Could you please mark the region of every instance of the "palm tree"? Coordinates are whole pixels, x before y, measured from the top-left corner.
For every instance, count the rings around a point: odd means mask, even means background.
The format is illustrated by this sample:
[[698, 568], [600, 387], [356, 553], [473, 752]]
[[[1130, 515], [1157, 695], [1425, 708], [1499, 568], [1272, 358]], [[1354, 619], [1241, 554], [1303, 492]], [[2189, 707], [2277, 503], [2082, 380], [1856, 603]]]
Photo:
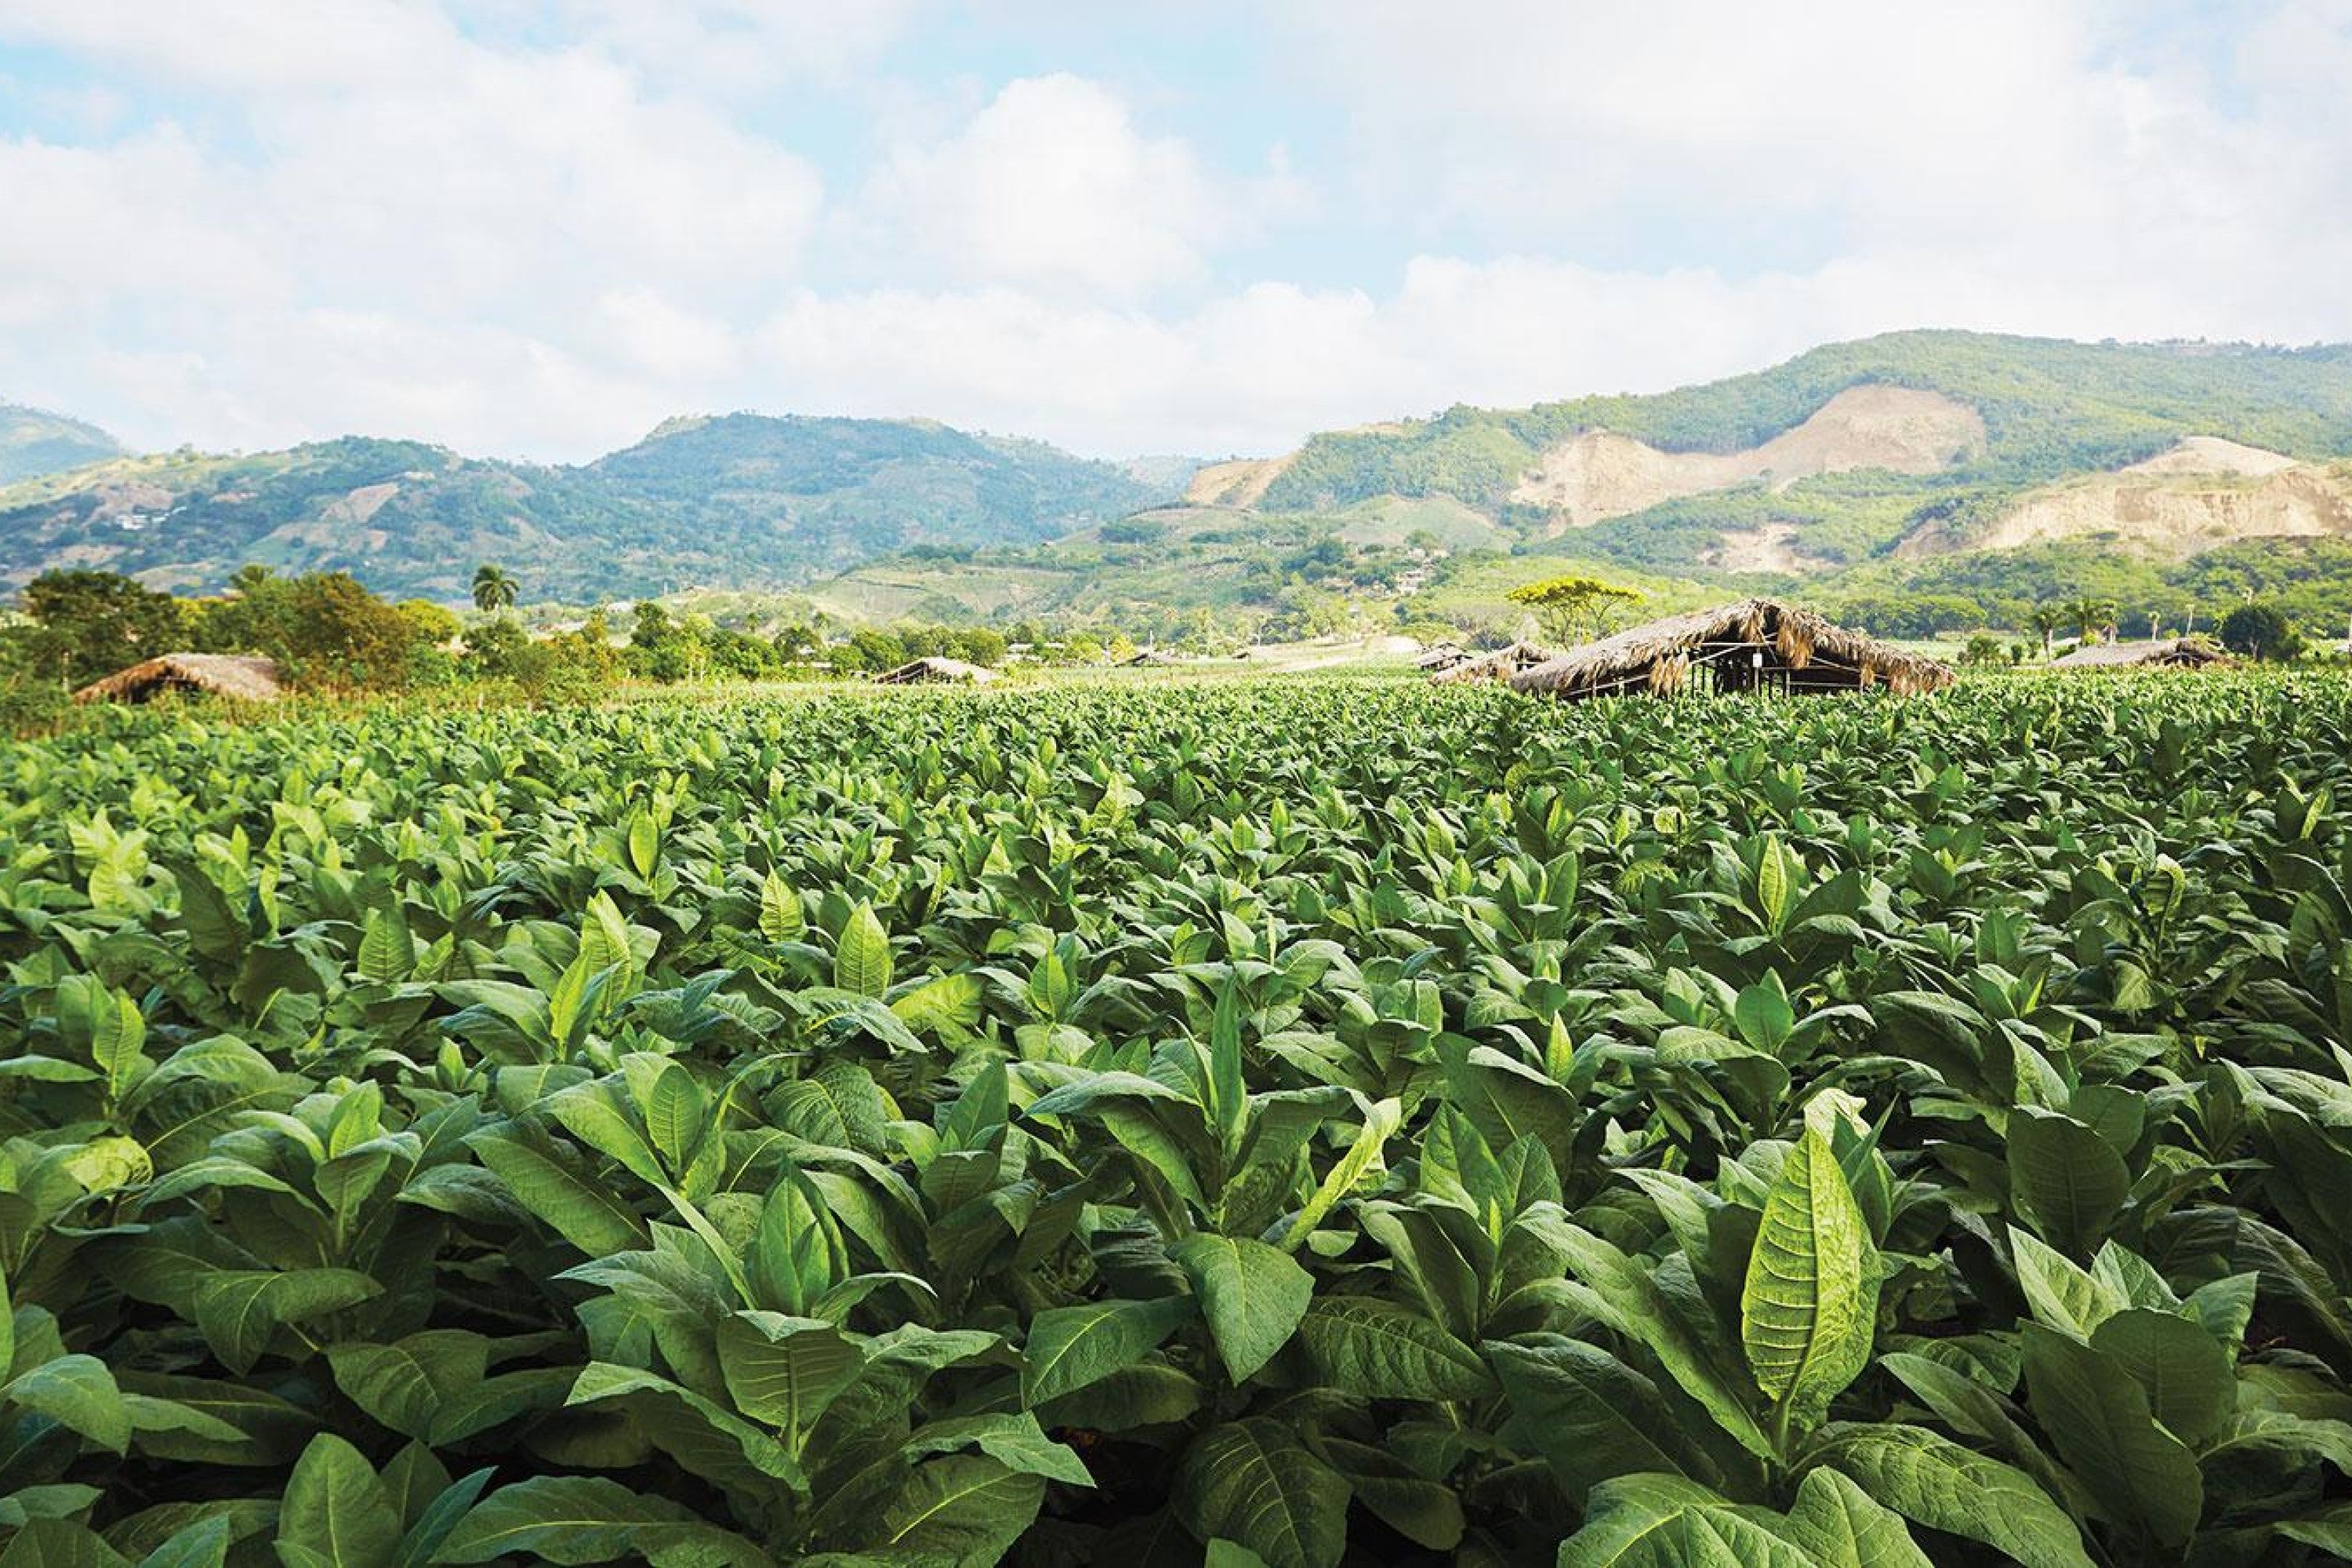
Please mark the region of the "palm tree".
[[2078, 631], [2078, 640], [2087, 643], [2095, 634], [2111, 626], [2118, 611], [2114, 602], [2084, 595], [2069, 602], [2063, 607], [2066, 622], [2074, 624]]
[[2055, 631], [2066, 624], [2069, 613], [2068, 606], [2046, 601], [2035, 605], [2028, 614], [2027, 621], [2040, 635], [2045, 661], [2051, 657]]
[[511, 606], [518, 601], [519, 586], [515, 579], [496, 564], [485, 563], [478, 566], [472, 582], [472, 597], [478, 610], [486, 614]]

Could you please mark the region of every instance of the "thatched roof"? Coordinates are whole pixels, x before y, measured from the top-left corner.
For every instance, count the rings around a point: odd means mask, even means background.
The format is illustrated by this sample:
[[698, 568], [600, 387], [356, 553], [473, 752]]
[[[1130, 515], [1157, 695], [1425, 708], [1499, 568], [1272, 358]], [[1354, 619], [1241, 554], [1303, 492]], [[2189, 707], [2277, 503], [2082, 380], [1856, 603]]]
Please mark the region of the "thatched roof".
[[1568, 697], [1683, 690], [1696, 667], [1713, 667], [1718, 689], [1731, 684], [1758, 684], [1768, 671], [1790, 690], [1822, 691], [1884, 685], [1901, 695], [1937, 689], [1956, 679], [1950, 668], [1829, 622], [1811, 610], [1766, 598], [1750, 598], [1711, 609], [1666, 617], [1570, 650], [1512, 679], [1515, 690]]
[[2084, 646], [2053, 661], [2053, 668], [2200, 668], [2217, 666], [2227, 667], [2237, 662], [2224, 650], [2206, 637], [2193, 636], [2158, 641], [2102, 643]]
[[283, 694], [275, 661], [264, 657], [189, 653], [172, 653], [151, 658], [94, 682], [73, 693], [73, 701], [144, 701], [163, 692], [194, 692], [248, 701], [273, 701]]
[[1474, 656], [1453, 642], [1440, 642], [1423, 649], [1413, 659], [1414, 668], [1426, 670], [1443, 670], [1465, 662]]
[[986, 683], [998, 679], [998, 673], [992, 669], [946, 658], [925, 656], [875, 677], [876, 683], [887, 685], [950, 682]]
[[1465, 659], [1438, 671], [1432, 679], [1435, 682], [1462, 684], [1507, 679], [1558, 657], [1554, 650], [1524, 641], [1516, 641], [1501, 648]]

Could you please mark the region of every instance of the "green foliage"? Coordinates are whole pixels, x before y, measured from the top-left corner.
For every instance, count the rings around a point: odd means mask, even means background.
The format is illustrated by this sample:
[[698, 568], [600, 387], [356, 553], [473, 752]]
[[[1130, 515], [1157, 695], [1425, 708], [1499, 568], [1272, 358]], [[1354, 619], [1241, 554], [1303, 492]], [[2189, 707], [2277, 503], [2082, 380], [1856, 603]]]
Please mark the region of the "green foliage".
[[227, 728], [168, 710], [121, 712], [8, 752], [0, 849], [0, 1561], [200, 1563], [1349, 1562], [1792, 1564], [2293, 1563], [2343, 1547], [2352, 1461], [2352, 689], [2331, 672], [2254, 670], [2094, 681], [2004, 674], [1924, 699], [1553, 704], [1376, 680], [670, 700], [570, 710], [318, 707]]
[[[1315, 437], [1266, 491], [1269, 510], [1327, 508], [1384, 494], [1454, 496], [1478, 505], [1497, 503], [1549, 443], [1584, 429], [1608, 428], [1670, 451], [1732, 452], [1754, 447], [1802, 422], [1839, 391], [1878, 383], [1941, 392], [1977, 409], [1986, 420], [1989, 451], [1969, 476], [1972, 484], [2014, 488], [2083, 470], [2114, 468], [2152, 456], [2187, 434], [2216, 434], [2312, 458], [2352, 454], [2352, 352], [2339, 346], [2299, 351], [2216, 345], [2091, 344], [1953, 331], [1911, 331], [1824, 346], [1767, 371], [1653, 395], [1586, 397], [1520, 410], [1452, 409], [1427, 421]], [[1933, 496], [1932, 481], [1909, 489]]]
[[113, 573], [84, 570], [51, 570], [34, 579], [20, 594], [21, 607], [36, 627], [23, 650], [24, 662], [70, 689], [139, 660], [181, 647], [188, 635], [189, 616], [179, 600]]
[[[1083, 460], [1040, 444], [965, 434], [931, 423], [738, 416], [673, 422], [635, 445], [580, 468], [473, 459], [420, 443], [354, 437], [249, 456], [157, 455], [26, 479], [0, 492], [0, 576], [33, 571], [69, 551], [127, 574], [160, 570], [189, 587], [217, 588], [248, 560], [295, 572], [353, 572], [380, 591], [462, 603], [474, 590], [467, 562], [512, 562], [537, 598], [589, 602], [702, 583], [791, 582], [841, 569], [903, 546], [1036, 542], [1170, 498], [1111, 465]], [[132, 512], [111, 500], [127, 488], [170, 498]], [[0, 415], [0, 485], [10, 480], [6, 418]]]
[[1510, 602], [1531, 608], [1542, 623], [1545, 635], [1558, 644], [1568, 645], [1588, 641], [1606, 627], [1612, 615], [1625, 607], [1639, 603], [1646, 596], [1639, 590], [1590, 576], [1570, 574], [1540, 580], [1511, 590], [1506, 596]]
[[2275, 605], [2251, 602], [2231, 611], [2221, 623], [2219, 634], [2221, 644], [2232, 651], [2263, 660], [2291, 659], [2300, 651], [2302, 640], [2292, 623]]
[[119, 455], [123, 450], [119, 442], [105, 431], [84, 422], [17, 405], [0, 403], [0, 485], [82, 466]]
[[493, 563], [484, 563], [476, 569], [470, 584], [471, 597], [478, 610], [487, 615], [512, 607], [518, 600], [520, 586], [513, 577], [501, 567]]

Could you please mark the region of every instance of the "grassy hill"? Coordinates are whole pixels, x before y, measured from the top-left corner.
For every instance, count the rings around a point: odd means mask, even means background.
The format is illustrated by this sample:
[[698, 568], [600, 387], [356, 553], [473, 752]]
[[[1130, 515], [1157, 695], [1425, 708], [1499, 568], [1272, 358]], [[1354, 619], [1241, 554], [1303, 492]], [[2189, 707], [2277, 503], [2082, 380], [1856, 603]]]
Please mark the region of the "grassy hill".
[[1667, 452], [1727, 453], [1758, 447], [1802, 423], [1841, 392], [1870, 384], [1937, 391], [1980, 414], [1988, 438], [1981, 457], [1952, 476], [1956, 485], [2026, 487], [2084, 470], [2115, 468], [2152, 457], [2187, 435], [2216, 436], [2309, 459], [2352, 455], [2352, 344], [2294, 351], [2240, 345], [2088, 343], [1953, 331], [1910, 331], [1823, 346], [1769, 370], [1654, 395], [1585, 396], [1511, 411], [1457, 406], [1432, 418], [1313, 437], [1269, 486], [1262, 504], [1270, 510], [1319, 510], [1384, 494], [1451, 496], [1482, 509], [1506, 507], [1512, 489], [1550, 444], [1585, 430], [1612, 430]]
[[354, 437], [253, 456], [120, 456], [0, 484], [0, 589], [51, 565], [105, 565], [184, 590], [217, 586], [242, 563], [349, 569], [382, 591], [460, 599], [475, 563], [495, 559], [518, 574], [530, 598], [577, 604], [697, 587], [803, 591], [831, 613], [859, 620], [1110, 616], [1129, 626], [1169, 626], [1193, 616], [1328, 625], [1336, 614], [1440, 617], [1491, 628], [1517, 618], [1502, 595], [1514, 584], [1583, 568], [1645, 585], [1670, 603], [1737, 590], [1793, 591], [1834, 605], [1921, 591], [1971, 596], [1998, 618], [2041, 596], [2091, 593], [2192, 606], [2211, 584], [2288, 594], [2318, 618], [2352, 593], [2352, 345], [2289, 350], [2239, 345], [2087, 343], [1918, 331], [1825, 346], [1761, 372], [1659, 395], [1580, 397], [1517, 410], [1470, 408], [1314, 437], [1292, 454], [1208, 465], [1161, 457], [1117, 465], [928, 422], [736, 416], [671, 420], [635, 445], [579, 467], [473, 459], [434, 446]]
[[180, 454], [121, 457], [0, 487], [0, 585], [21, 582], [50, 565], [97, 566], [135, 574], [154, 584], [193, 591], [218, 586], [246, 561], [288, 569], [349, 569], [383, 593], [461, 598], [475, 563], [495, 559], [517, 573], [532, 596], [584, 600], [657, 593], [693, 584], [795, 584], [903, 548], [1034, 543], [1150, 503], [1165, 495], [1113, 465], [1080, 459], [1042, 444], [972, 435], [929, 422], [735, 416], [672, 420], [635, 445], [582, 467], [554, 467], [473, 458], [425, 444], [351, 437], [249, 456]]
[[1510, 586], [1561, 572], [1591, 571], [1644, 587], [1662, 609], [1738, 590], [1794, 591], [1856, 612], [1894, 594], [1942, 593], [1975, 599], [1997, 620], [2043, 596], [2095, 594], [2179, 616], [2212, 594], [2279, 593], [2333, 625], [2352, 584], [2352, 346], [2296, 351], [2198, 344], [2116, 345], [1924, 331], [1827, 346], [1764, 372], [1656, 395], [1580, 398], [1517, 411], [1457, 407], [1434, 417], [1318, 436], [1291, 455], [1202, 468], [1191, 507], [1163, 510], [1031, 549], [977, 552], [951, 562], [899, 558], [863, 567], [813, 590], [820, 603], [845, 616], [952, 618], [1083, 611], [1170, 617], [1202, 608], [1237, 619], [1286, 616], [1320, 596], [1491, 629], [1517, 618], [1503, 596]]
[[123, 449], [112, 436], [92, 425], [34, 408], [0, 401], [0, 485], [118, 456]]

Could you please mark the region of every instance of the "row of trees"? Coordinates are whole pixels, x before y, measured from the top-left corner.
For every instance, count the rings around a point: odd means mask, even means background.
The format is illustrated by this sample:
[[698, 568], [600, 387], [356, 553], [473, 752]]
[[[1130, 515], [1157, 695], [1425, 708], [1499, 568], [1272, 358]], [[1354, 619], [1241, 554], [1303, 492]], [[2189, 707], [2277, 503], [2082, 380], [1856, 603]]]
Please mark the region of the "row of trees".
[[659, 682], [772, 679], [872, 674], [929, 655], [994, 668], [1019, 653], [1039, 663], [1093, 663], [1133, 650], [1118, 633], [1055, 633], [1036, 621], [1001, 629], [912, 623], [841, 632], [820, 617], [752, 628], [674, 612], [656, 601], [636, 605], [623, 636], [602, 609], [554, 633], [531, 633], [510, 612], [520, 595], [520, 583], [503, 568], [487, 563], [476, 573], [470, 595], [481, 617], [469, 626], [445, 606], [421, 600], [387, 603], [343, 572], [280, 576], [259, 565], [242, 568], [221, 596], [185, 599], [108, 571], [60, 571], [46, 574], [21, 591], [18, 617], [0, 629], [0, 731], [44, 724], [64, 708], [68, 692], [114, 670], [166, 651], [258, 653], [276, 660], [282, 681], [295, 689], [332, 692], [399, 691], [489, 682], [541, 700], [590, 699], [624, 678]]

